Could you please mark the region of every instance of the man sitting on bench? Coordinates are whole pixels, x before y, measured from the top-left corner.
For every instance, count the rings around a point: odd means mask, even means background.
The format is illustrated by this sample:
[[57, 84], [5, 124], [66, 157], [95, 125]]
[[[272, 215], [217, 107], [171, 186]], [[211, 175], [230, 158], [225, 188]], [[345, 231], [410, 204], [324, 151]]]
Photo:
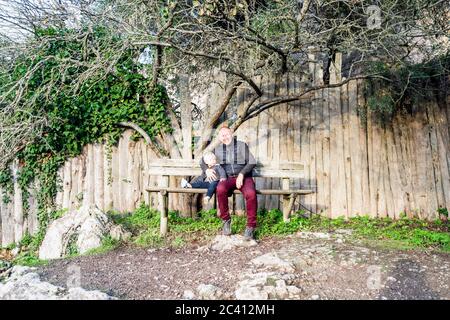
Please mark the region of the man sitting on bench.
[[[256, 226], [257, 199], [255, 185], [252, 176], [252, 171], [256, 164], [255, 159], [251, 153], [247, 144], [243, 141], [239, 141], [232, 135], [232, 131], [227, 127], [221, 127], [218, 138], [221, 143], [213, 151], [216, 156], [218, 161], [224, 169], [227, 175], [227, 179], [219, 182], [216, 191], [217, 199], [220, 212], [220, 217], [223, 221], [223, 235], [231, 235], [231, 218], [229, 212], [228, 201], [228, 197], [232, 195], [235, 189], [239, 189], [244, 196], [246, 204], [247, 216], [247, 223], [244, 236], [247, 240], [253, 239]], [[200, 165], [202, 169], [206, 174], [206, 181], [213, 181], [218, 179], [213, 169], [208, 169], [202, 158]]]

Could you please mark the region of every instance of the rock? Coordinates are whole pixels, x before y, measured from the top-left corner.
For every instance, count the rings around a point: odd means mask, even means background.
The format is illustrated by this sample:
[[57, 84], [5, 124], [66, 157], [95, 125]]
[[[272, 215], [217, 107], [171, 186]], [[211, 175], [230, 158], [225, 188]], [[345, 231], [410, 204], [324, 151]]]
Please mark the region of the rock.
[[320, 299], [320, 296], [318, 295], [312, 295], [311, 298], [312, 300], [316, 300]]
[[287, 281], [289, 282], [295, 278], [295, 275], [282, 273], [268, 272], [261, 272], [257, 273], [246, 273], [240, 278], [244, 279], [238, 283], [238, 288], [235, 292], [236, 299], [246, 300], [249, 299], [296, 299], [300, 298], [299, 294], [301, 289], [291, 285], [287, 285]]
[[183, 299], [191, 300], [195, 298], [195, 295], [193, 291], [189, 290], [185, 290], [183, 294]]
[[334, 232], [338, 234], [350, 236], [353, 234], [353, 230], [351, 229], [336, 229]]
[[78, 233], [78, 237], [76, 243], [79, 253], [82, 254], [99, 247], [102, 245], [102, 240], [107, 233], [107, 228], [108, 218], [104, 213], [99, 210], [95, 210], [90, 212], [88, 217], [83, 221], [79, 228]]
[[387, 281], [390, 281], [395, 282], [398, 280], [396, 278], [389, 276], [388, 278], [387, 276]]
[[113, 239], [117, 240], [121, 240], [126, 241], [130, 239], [132, 235], [131, 232], [129, 232], [123, 229], [123, 227], [119, 225], [115, 225], [111, 227], [110, 231], [110, 235]]
[[300, 238], [309, 239], [330, 239], [331, 237], [332, 236], [328, 233], [314, 232], [306, 232], [302, 231], [297, 233], [297, 234]]
[[80, 287], [75, 287], [77, 288], [71, 288], [69, 289], [67, 294], [66, 295], [61, 297], [61, 300], [114, 300], [114, 298], [104, 293], [97, 290], [92, 291], [88, 291]]
[[210, 300], [217, 299], [221, 299], [223, 295], [223, 293], [221, 289], [213, 285], [207, 284], [200, 284], [197, 288], [198, 297], [201, 299]]
[[44, 260], [61, 258], [67, 255], [69, 250], [69, 246], [76, 245], [78, 252], [82, 254], [92, 249], [99, 248], [102, 244], [102, 239], [112, 231], [117, 236], [126, 236], [120, 233], [106, 214], [94, 206], [84, 206], [79, 209], [67, 213], [51, 223], [47, 231], [39, 251], [39, 258]]
[[12, 249], [10, 252], [13, 257], [15, 257], [19, 254], [20, 250], [17, 246], [16, 248]]
[[235, 295], [236, 299], [241, 300], [267, 300], [269, 297], [267, 292], [256, 287], [240, 287], [235, 291]]
[[197, 250], [202, 251], [206, 251], [209, 249], [221, 251], [229, 250], [238, 247], [249, 247], [256, 246], [257, 242], [254, 240], [247, 240], [241, 235], [230, 235], [232, 236], [217, 235], [207, 247], [201, 247]]
[[56, 286], [47, 282], [41, 281], [39, 275], [34, 272], [36, 268], [32, 268], [20, 266], [13, 267], [10, 275], [6, 280], [4, 284], [0, 284], [0, 300], [111, 300], [115, 298], [96, 290], [94, 291], [88, 291], [79, 287], [67, 289], [65, 288]]
[[282, 259], [278, 257], [277, 253], [273, 252], [258, 257], [251, 260], [251, 264], [252, 263], [259, 267], [262, 267], [274, 269], [285, 272], [294, 272], [295, 268], [293, 264]]

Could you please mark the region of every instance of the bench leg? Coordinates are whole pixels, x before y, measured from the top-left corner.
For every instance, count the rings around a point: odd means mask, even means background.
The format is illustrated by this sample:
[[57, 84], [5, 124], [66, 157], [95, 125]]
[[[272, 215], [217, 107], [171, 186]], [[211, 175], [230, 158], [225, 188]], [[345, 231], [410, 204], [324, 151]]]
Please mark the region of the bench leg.
[[164, 237], [165, 236], [167, 235], [168, 229], [168, 198], [167, 194], [165, 195], [160, 195], [160, 200], [159, 200], [162, 205], [160, 205], [160, 235]]
[[[283, 220], [284, 222], [288, 222], [290, 221], [289, 217], [290, 213], [289, 202], [289, 196], [287, 195], [283, 195], [282, 197], [283, 215]], [[289, 178], [283, 178], [282, 181], [282, 189], [285, 190], [289, 189]]]
[[[165, 191], [161, 191], [159, 194], [159, 199], [160, 223], [160, 235], [163, 237], [167, 235], [168, 229], [168, 193]], [[169, 181], [169, 177], [167, 176], [163, 176], [160, 183], [161, 186], [168, 187]]]

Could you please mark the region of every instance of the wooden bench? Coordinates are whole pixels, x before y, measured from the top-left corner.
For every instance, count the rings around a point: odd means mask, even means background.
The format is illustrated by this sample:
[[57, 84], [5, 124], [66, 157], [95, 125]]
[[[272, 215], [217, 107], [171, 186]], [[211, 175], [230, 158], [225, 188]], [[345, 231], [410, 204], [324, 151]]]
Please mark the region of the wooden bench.
[[[161, 177], [160, 181], [158, 186], [145, 188], [147, 192], [158, 192], [158, 196], [159, 210], [161, 215], [160, 232], [163, 237], [167, 234], [168, 226], [168, 195], [171, 193], [180, 193], [203, 194], [207, 192], [207, 189], [200, 189], [173, 187], [169, 187], [169, 176], [197, 176], [201, 175], [201, 169], [198, 160], [172, 159], [159, 159], [150, 163], [147, 174]], [[283, 206], [283, 218], [285, 222], [289, 222], [289, 216], [294, 206], [295, 199], [299, 195], [309, 194], [314, 192], [312, 190], [290, 189], [290, 179], [303, 178], [304, 164], [297, 162], [281, 162], [277, 165], [257, 163], [256, 167], [253, 170], [253, 177], [278, 178], [282, 179], [282, 189], [257, 189], [255, 193], [265, 195], [278, 195], [282, 196]], [[241, 193], [239, 190], [234, 190], [235, 195]]]

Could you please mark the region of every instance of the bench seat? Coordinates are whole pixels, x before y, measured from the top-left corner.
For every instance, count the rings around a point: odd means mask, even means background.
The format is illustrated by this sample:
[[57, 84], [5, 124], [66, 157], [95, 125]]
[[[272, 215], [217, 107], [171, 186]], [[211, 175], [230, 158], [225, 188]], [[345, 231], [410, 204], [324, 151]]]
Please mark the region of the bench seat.
[[[185, 193], [202, 194], [207, 192], [207, 189], [197, 188], [199, 189], [193, 188], [188, 188], [166, 187], [149, 187], [145, 189], [148, 192], [155, 192], [178, 193]], [[313, 190], [301, 189], [284, 190], [276, 189], [256, 189], [256, 194], [269, 195], [283, 195], [298, 194], [296, 195], [305, 194], [309, 194], [313, 193]], [[234, 194], [241, 194], [241, 190], [234, 190]]]

